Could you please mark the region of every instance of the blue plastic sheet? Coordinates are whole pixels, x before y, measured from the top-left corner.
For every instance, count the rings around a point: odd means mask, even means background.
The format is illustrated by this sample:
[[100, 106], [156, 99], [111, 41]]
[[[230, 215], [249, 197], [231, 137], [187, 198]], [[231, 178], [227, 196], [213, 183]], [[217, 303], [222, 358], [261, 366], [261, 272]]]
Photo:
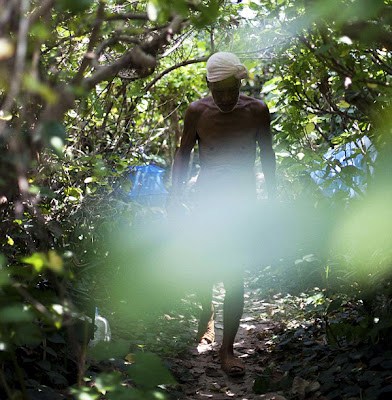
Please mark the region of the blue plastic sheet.
[[147, 206], [161, 207], [165, 206], [168, 193], [163, 184], [163, 175], [165, 170], [150, 164], [145, 166], [137, 166], [132, 168], [130, 173], [128, 176], [132, 183], [132, 189], [127, 193], [123, 193], [131, 200]]
[[[365, 193], [367, 184], [368, 174], [372, 174], [373, 170], [370, 164], [374, 162], [377, 156], [377, 153], [372, 143], [368, 137], [364, 136], [363, 138], [348, 143], [336, 149], [331, 149], [324, 154], [324, 158], [329, 161], [329, 165], [320, 170], [310, 173], [313, 181], [318, 184], [324, 195], [330, 197], [334, 196], [337, 192], [345, 192], [351, 197], [355, 197], [360, 194]], [[367, 154], [366, 158], [363, 153]]]

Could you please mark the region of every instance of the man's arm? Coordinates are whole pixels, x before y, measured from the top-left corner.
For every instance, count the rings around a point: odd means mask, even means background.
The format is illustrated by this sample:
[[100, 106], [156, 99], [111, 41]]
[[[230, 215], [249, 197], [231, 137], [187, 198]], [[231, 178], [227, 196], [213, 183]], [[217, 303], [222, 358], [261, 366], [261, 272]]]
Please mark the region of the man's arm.
[[196, 125], [198, 117], [197, 106], [191, 103], [187, 110], [184, 119], [184, 127], [180, 146], [175, 156], [175, 157], [172, 169], [172, 186], [171, 195], [177, 196], [181, 194], [186, 176], [191, 152], [196, 143], [197, 137]]
[[276, 164], [275, 153], [272, 146], [272, 135], [270, 127], [270, 114], [268, 108], [265, 104], [261, 104], [262, 106], [260, 113], [260, 123], [258, 133], [258, 143], [260, 148], [260, 152], [261, 162], [266, 184], [267, 188], [268, 194], [269, 199], [275, 199], [276, 195], [276, 180], [275, 176], [276, 168]]

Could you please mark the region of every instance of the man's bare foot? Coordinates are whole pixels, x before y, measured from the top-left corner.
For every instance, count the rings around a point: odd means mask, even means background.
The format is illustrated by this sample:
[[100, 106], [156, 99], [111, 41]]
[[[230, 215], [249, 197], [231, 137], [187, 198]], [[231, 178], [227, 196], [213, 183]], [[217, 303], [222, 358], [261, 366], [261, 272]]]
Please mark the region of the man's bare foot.
[[232, 354], [230, 353], [224, 353], [221, 349], [220, 354], [221, 369], [230, 377], [239, 377], [244, 375], [245, 373], [245, 366], [243, 362]]
[[212, 344], [214, 341], [215, 335], [214, 324], [214, 320], [210, 320], [207, 325], [207, 328], [203, 329], [203, 326], [199, 326], [198, 336], [197, 334], [198, 343], [204, 345]]

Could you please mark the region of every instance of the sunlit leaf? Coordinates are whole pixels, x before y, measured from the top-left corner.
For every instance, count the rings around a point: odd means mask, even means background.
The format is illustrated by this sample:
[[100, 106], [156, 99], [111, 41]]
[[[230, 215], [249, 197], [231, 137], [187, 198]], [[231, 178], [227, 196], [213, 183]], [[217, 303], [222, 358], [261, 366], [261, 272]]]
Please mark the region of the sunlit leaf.
[[122, 381], [122, 377], [120, 373], [114, 372], [110, 372], [112, 373], [102, 373], [98, 375], [95, 379], [95, 384], [97, 388], [102, 394], [106, 394], [107, 391], [113, 391], [120, 385]]
[[8, 112], [1, 110], [0, 111], [0, 121], [10, 121], [12, 118], [12, 114], [11, 114]]
[[24, 263], [31, 264], [36, 271], [37, 272], [41, 272], [45, 265], [46, 265], [47, 261], [46, 255], [43, 253], [34, 253], [34, 254], [28, 257], [21, 258]]
[[94, 176], [90, 176], [90, 177], [85, 178], [84, 183], [88, 183], [97, 182], [98, 180], [98, 178]]
[[1, 39], [0, 37], [0, 61], [8, 59], [12, 57], [14, 53], [15, 49], [15, 47], [11, 39], [6, 38], [2, 37]]
[[346, 100], [342, 100], [338, 102], [337, 105], [342, 108], [346, 108], [350, 107], [350, 104], [345, 101]]
[[309, 123], [305, 126], [305, 132], [308, 134], [315, 130], [315, 124], [311, 122]]
[[57, 273], [59, 273], [63, 272], [63, 261], [61, 257], [53, 250], [49, 250], [48, 255], [47, 267]]
[[147, 7], [146, 9], [148, 17], [151, 21], [156, 21], [158, 17], [159, 11], [159, 5], [158, 1], [154, 0], [149, 0], [151, 1], [148, 1]]

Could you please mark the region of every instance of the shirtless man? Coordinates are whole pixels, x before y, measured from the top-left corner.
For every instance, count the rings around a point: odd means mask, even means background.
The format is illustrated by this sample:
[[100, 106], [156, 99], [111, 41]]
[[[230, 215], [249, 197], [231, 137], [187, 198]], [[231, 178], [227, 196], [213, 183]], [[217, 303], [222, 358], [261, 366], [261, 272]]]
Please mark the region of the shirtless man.
[[[235, 218], [241, 218], [241, 210], [246, 202], [256, 198], [254, 165], [256, 156], [256, 144], [259, 145], [263, 171], [270, 200], [275, 197], [275, 154], [272, 147], [272, 136], [270, 130], [270, 117], [268, 107], [261, 101], [240, 93], [241, 79], [247, 76], [246, 68], [233, 53], [220, 52], [211, 56], [207, 63], [207, 83], [212, 95], [191, 104], [186, 112], [182, 140], [174, 161], [172, 173], [172, 200], [181, 196], [186, 178], [191, 151], [198, 142], [200, 170], [196, 184], [202, 204], [198, 215], [203, 215], [206, 223], [205, 232], [196, 234], [203, 236], [213, 225], [208, 226], [208, 220], [223, 208], [229, 213], [218, 221], [224, 223]], [[230, 273], [223, 272], [221, 278], [225, 286], [223, 342], [220, 351], [221, 368], [230, 376], [242, 376], [245, 372], [245, 365], [234, 356], [233, 347], [243, 310], [244, 300], [243, 277], [241, 266], [234, 268], [228, 266]], [[202, 313], [199, 324], [198, 338], [201, 343], [211, 343], [214, 339], [212, 295], [212, 282], [206, 277], [205, 287], [200, 295], [202, 304]], [[217, 245], [216, 252], [222, 251], [222, 246]], [[231, 230], [238, 230], [238, 226], [233, 226]], [[234, 243], [239, 236], [233, 235]], [[214, 241], [218, 234], [210, 238]]]

